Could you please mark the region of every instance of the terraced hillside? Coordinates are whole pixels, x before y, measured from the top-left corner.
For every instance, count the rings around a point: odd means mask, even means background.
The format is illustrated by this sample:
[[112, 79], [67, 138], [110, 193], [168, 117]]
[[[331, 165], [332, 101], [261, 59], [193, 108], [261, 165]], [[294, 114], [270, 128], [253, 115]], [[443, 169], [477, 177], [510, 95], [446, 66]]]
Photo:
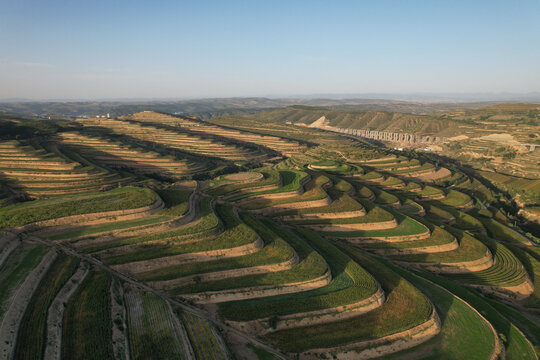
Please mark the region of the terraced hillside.
[[[475, 110], [464, 110], [441, 113], [445, 118], [450, 119], [459, 123], [451, 140], [444, 149], [448, 155], [481, 170], [486, 170], [494, 174], [487, 177], [502, 189], [525, 194], [527, 180], [537, 180], [540, 167], [540, 106], [535, 104], [501, 104]], [[538, 203], [538, 191], [533, 191], [530, 197], [524, 196], [523, 203]], [[511, 181], [512, 176], [522, 179], [517, 181]], [[510, 175], [510, 179], [500, 179], [505, 175]]]
[[299, 125], [310, 125], [323, 117], [328, 121], [329, 125], [335, 127], [365, 129], [410, 132], [421, 132], [427, 134], [444, 134], [452, 124], [435, 116], [429, 115], [421, 115], [380, 111], [358, 111], [342, 110], [295, 105], [275, 110], [259, 112], [253, 117], [260, 121], [288, 123]]
[[[395, 152], [323, 130], [249, 120], [214, 119], [214, 123], [144, 111], [121, 119], [80, 119], [54, 136], [2, 142], [2, 188], [7, 193], [0, 208], [0, 301], [0, 358], [5, 359], [350, 359], [388, 358], [399, 359], [537, 359], [540, 347], [540, 255], [536, 236], [524, 230], [508, 195], [491, 186], [481, 174], [431, 155]], [[14, 195], [25, 183], [4, 169], [28, 164], [22, 174], [38, 164], [62, 167], [63, 174], [99, 174], [100, 188], [93, 187], [93, 178], [70, 178], [71, 193], [36, 193], [34, 202]]]
[[116, 134], [126, 135], [136, 140], [153, 142], [168, 148], [175, 149], [189, 154], [193, 154], [213, 159], [221, 159], [236, 162], [255, 161], [260, 162], [269, 160], [279, 154], [261, 145], [249, 143], [231, 138], [211, 134], [207, 134], [203, 131], [192, 131], [187, 129], [191, 126], [182, 126], [182, 118], [177, 126], [172, 126], [158, 121], [163, 115], [156, 113], [151, 113], [150, 121], [145, 117], [140, 121], [141, 116], [134, 115], [117, 119], [83, 119], [79, 120], [85, 127], [93, 127], [104, 128]]
[[298, 153], [307, 148], [297, 141], [285, 139], [280, 137], [267, 135], [261, 135], [256, 133], [245, 131], [241, 131], [223, 126], [219, 126], [200, 121], [195, 118], [173, 116], [166, 114], [147, 111], [124, 117], [128, 120], [147, 123], [164, 124], [175, 127], [186, 128], [192, 132], [206, 135], [210, 135], [222, 138], [232, 139], [243, 142], [263, 146], [287, 155]]
[[60, 134], [60, 144], [71, 150], [76, 151], [85, 157], [105, 166], [118, 169], [127, 168], [137, 173], [159, 175], [172, 178], [181, 178], [200, 173], [208, 169], [204, 163], [199, 163], [185, 159], [180, 160], [170, 155], [165, 155], [152, 151], [148, 151], [139, 147], [109, 140], [92, 137], [77, 133], [65, 133]]
[[81, 159], [77, 161], [78, 157], [71, 158], [68, 154], [60, 152], [54, 145], [44, 146], [37, 141], [30, 142], [10, 141], [0, 142], [0, 177], [3, 182], [3, 186], [20, 195], [31, 197], [35, 197], [66, 194], [71, 194], [100, 189], [109, 186], [114, 186], [127, 183], [130, 179], [87, 162]]

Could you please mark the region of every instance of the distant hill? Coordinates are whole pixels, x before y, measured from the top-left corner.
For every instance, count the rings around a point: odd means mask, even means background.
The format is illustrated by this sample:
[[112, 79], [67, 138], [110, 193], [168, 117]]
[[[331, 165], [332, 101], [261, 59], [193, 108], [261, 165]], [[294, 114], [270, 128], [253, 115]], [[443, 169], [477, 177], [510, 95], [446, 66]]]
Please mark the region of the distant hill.
[[387, 111], [358, 111], [331, 109], [318, 107], [300, 106], [290, 106], [285, 108], [269, 111], [263, 111], [250, 116], [257, 120], [269, 122], [287, 123], [288, 122], [299, 125], [309, 125], [324, 116], [328, 122], [328, 125], [337, 127], [399, 132], [406, 132], [430, 135], [431, 134], [444, 135], [451, 132], [449, 128], [457, 124], [453, 121], [439, 116], [391, 112]]
[[497, 103], [494, 102], [445, 102], [439, 103], [367, 98], [332, 99], [328, 98], [288, 98], [274, 99], [258, 97], [244, 98], [220, 98], [181, 100], [84, 101], [51, 101], [47, 102], [33, 101], [0, 101], [0, 113], [11, 113], [46, 116], [55, 114], [74, 117], [103, 115], [108, 113], [112, 117], [148, 110], [178, 114], [186, 114], [195, 115], [203, 119], [219, 116], [248, 114], [264, 110], [270, 110], [295, 105], [315, 106], [348, 111], [369, 110], [419, 114], [424, 114], [461, 109], [477, 109]]
[[477, 109], [465, 109], [440, 112], [440, 115], [459, 121], [463, 120], [479, 122], [486, 121], [490, 122], [497, 121], [512, 121], [516, 123], [527, 121], [537, 121], [540, 114], [540, 105], [534, 104], [507, 103], [505, 104], [497, 104]]

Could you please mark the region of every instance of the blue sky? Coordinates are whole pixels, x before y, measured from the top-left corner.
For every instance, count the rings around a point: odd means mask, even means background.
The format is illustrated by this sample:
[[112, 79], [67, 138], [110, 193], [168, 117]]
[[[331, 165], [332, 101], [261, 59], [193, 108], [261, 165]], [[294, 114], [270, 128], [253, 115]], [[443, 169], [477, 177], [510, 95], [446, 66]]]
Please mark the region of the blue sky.
[[316, 94], [486, 92], [540, 92], [540, 1], [287, 1], [231, 1], [47, 0], [0, 0], [0, 98], [69, 99], [113, 98], [180, 98]]

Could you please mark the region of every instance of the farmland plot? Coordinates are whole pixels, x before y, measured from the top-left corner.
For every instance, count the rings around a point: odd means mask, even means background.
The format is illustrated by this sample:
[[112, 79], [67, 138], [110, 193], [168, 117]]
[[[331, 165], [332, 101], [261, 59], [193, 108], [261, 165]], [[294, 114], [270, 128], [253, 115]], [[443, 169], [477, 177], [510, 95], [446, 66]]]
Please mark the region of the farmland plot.
[[63, 322], [62, 343], [62, 359], [88, 359], [103, 360], [114, 359], [112, 343], [112, 329], [110, 305], [110, 287], [111, 277], [106, 271], [100, 270], [88, 275], [66, 305]]
[[231, 359], [229, 352], [223, 340], [216, 330], [216, 328], [207, 321], [195, 315], [187, 313], [185, 313], [181, 316], [186, 327], [188, 335], [193, 347], [197, 360], [226, 360]]
[[186, 345], [182, 341], [182, 337], [168, 306], [163, 300], [153, 294], [133, 289], [127, 289], [125, 296], [128, 314], [129, 340], [131, 359], [135, 360], [142, 359], [188, 359], [186, 352]]

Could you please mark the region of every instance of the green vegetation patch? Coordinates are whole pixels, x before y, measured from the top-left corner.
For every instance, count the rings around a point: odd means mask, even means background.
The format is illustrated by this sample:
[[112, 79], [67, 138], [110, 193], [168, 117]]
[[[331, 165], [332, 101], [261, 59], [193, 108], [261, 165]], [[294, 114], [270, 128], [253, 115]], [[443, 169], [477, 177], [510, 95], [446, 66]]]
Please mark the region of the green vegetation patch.
[[403, 184], [403, 180], [400, 179], [395, 177], [389, 176], [383, 181], [377, 184], [380, 186], [386, 186], [390, 187], [398, 185]]
[[399, 199], [394, 195], [386, 191], [374, 188], [375, 189], [372, 189], [376, 196], [375, 202], [378, 204], [385, 205], [389, 205], [399, 203]]
[[156, 191], [165, 203], [165, 208], [158, 212], [159, 215], [163, 215], [177, 217], [185, 215], [189, 209], [189, 198], [193, 192], [192, 190], [177, 189], [173, 188], [167, 189], [160, 189]]
[[391, 170], [389, 171], [393, 174], [405, 174], [409, 173], [413, 174], [419, 172], [432, 169], [434, 168], [434, 165], [430, 163], [425, 163], [418, 167], [412, 167], [398, 169], [396, 170]]
[[515, 286], [523, 283], [527, 277], [527, 273], [518, 258], [506, 247], [502, 244], [490, 239], [486, 237], [481, 237], [482, 241], [488, 246], [494, 257], [495, 262], [493, 266], [488, 269], [471, 273], [461, 274], [448, 274], [450, 278], [469, 284], [487, 285], [496, 286]]
[[281, 360], [281, 357], [279, 357], [271, 353], [264, 349], [258, 347], [250, 343], [246, 345], [248, 346], [247, 347], [252, 350], [255, 355], [256, 355], [258, 360]]
[[225, 230], [217, 236], [194, 242], [186, 242], [183, 244], [157, 244], [142, 251], [137, 250], [124, 254], [111, 256], [109, 257], [105, 256], [105, 262], [111, 265], [153, 259], [161, 257], [222, 249], [228, 249], [252, 243], [257, 240], [258, 235], [235, 215], [231, 206], [225, 205], [217, 205], [216, 210], [217, 214], [224, 224]]
[[360, 180], [365, 181], [379, 179], [383, 177], [382, 174], [379, 173], [375, 171], [371, 171], [367, 173], [362, 175], [363, 176], [356, 177]]
[[456, 219], [451, 213], [440, 208], [432, 205], [431, 204], [423, 203], [422, 205], [426, 211], [427, 216], [428, 220], [430, 218], [434, 218], [436, 221], [449, 222], [455, 221]]
[[97, 234], [103, 232], [125, 229], [154, 224], [170, 220], [170, 217], [166, 216], [152, 216], [147, 218], [135, 220], [131, 220], [97, 225], [83, 226], [56, 234], [49, 236], [48, 239], [53, 241], [69, 239], [88, 235]]
[[103, 270], [90, 273], [80, 285], [67, 304], [65, 309], [62, 330], [62, 359], [93, 360], [114, 359], [112, 340], [112, 327], [110, 305], [110, 288], [111, 278], [108, 272]]
[[150, 189], [144, 188], [127, 187], [112, 190], [107, 192], [98, 192], [75, 195], [61, 196], [45, 200], [32, 201], [19, 204], [10, 205], [0, 209], [0, 227], [16, 227], [35, 222], [64, 217], [68, 216], [109, 211], [133, 209], [150, 205], [156, 201], [155, 195]]
[[317, 219], [299, 220], [289, 221], [290, 224], [299, 225], [326, 224], [345, 224], [368, 223], [381, 222], [390, 221], [394, 219], [394, 215], [390, 212], [386, 210], [381, 207], [371, 204], [365, 201], [359, 201], [367, 211], [367, 215], [350, 218], [322, 219]]
[[156, 241], [162, 241], [172, 243], [178, 242], [179, 243], [195, 238], [203, 236], [209, 232], [219, 229], [220, 221], [216, 214], [214, 212], [211, 198], [205, 198], [200, 202], [201, 210], [201, 216], [199, 221], [195, 222], [195, 224], [188, 224], [177, 229], [136, 237], [126, 239], [116, 240], [97, 245], [91, 246], [84, 249], [84, 252], [90, 253], [108, 249], [125, 245], [138, 244]]
[[487, 230], [489, 235], [493, 238], [500, 241], [517, 244], [523, 244], [528, 245], [531, 243], [527, 238], [511, 228], [498, 222], [498, 221], [491, 219], [482, 219], [482, 223]]
[[399, 209], [400, 211], [405, 213], [407, 214], [418, 215], [423, 213], [424, 209], [421, 205], [414, 201], [408, 198], [400, 198], [401, 205]]
[[224, 343], [222, 339], [218, 340], [215, 330], [213, 331], [212, 326], [208, 321], [190, 313], [184, 312], [181, 317], [186, 328], [187, 334], [194, 351], [196, 359], [205, 359], [226, 360], [231, 359], [228, 349], [227, 349], [219, 345]]
[[458, 232], [452, 232], [459, 242], [459, 248], [455, 250], [437, 253], [403, 255], [394, 255], [390, 257], [396, 260], [409, 262], [444, 263], [452, 263], [476, 260], [482, 258], [486, 253], [487, 249], [485, 245], [477, 239], [466, 233], [457, 231]]
[[25, 280], [29, 273], [36, 267], [37, 267], [45, 255], [49, 251], [49, 247], [42, 245], [30, 245], [22, 244], [11, 253], [3, 266], [0, 270], [0, 282], [2, 290], [0, 293], [0, 320], [9, 306], [8, 300], [11, 296]]
[[251, 210], [264, 208], [267, 207], [299, 202], [320, 200], [326, 198], [327, 194], [322, 187], [330, 181], [328, 177], [319, 175], [311, 179], [305, 186], [305, 192], [301, 195], [278, 199], [258, 199], [241, 205], [243, 208]]
[[540, 179], [530, 179], [493, 172], [481, 171], [477, 171], [480, 175], [489, 180], [500, 189], [508, 192], [514, 196], [518, 194], [522, 197], [524, 201], [532, 203], [540, 203]]
[[247, 183], [229, 183], [222, 185], [217, 184], [218, 186], [214, 188], [210, 188], [207, 193], [214, 196], [220, 196], [224, 195], [243, 189], [249, 189], [269, 185], [278, 184], [280, 180], [280, 172], [276, 170], [272, 169], [256, 169], [253, 171], [259, 171], [263, 174], [264, 178], [262, 181], [258, 181]]
[[433, 229], [431, 235], [428, 239], [422, 240], [416, 240], [397, 242], [383, 242], [377, 243], [355, 244], [355, 245], [363, 248], [376, 250], [377, 249], [412, 249], [422, 247], [433, 246], [437, 246], [444, 245], [450, 243], [455, 239], [453, 235], [441, 228], [437, 226], [433, 226]]
[[281, 238], [277, 236], [258, 220], [251, 215], [246, 213], [240, 213], [241, 220], [259, 234], [264, 242], [264, 248], [254, 253], [248, 255], [211, 261], [198, 262], [166, 267], [153, 271], [140, 274], [139, 278], [145, 281], [156, 281], [169, 280], [185, 276], [252, 266], [273, 264], [283, 262], [292, 258], [293, 254], [293, 249]]
[[396, 227], [388, 229], [376, 230], [362, 230], [347, 232], [323, 232], [325, 235], [338, 238], [345, 238], [349, 237], [360, 238], [374, 238], [398, 236], [410, 236], [422, 234], [429, 230], [428, 228], [421, 223], [409, 217], [391, 210], [390, 215], [391, 213], [398, 223]]
[[446, 195], [444, 199], [438, 200], [440, 203], [448, 206], [455, 207], [459, 207], [464, 206], [469, 203], [470, 203], [471, 199], [468, 195], [455, 190], [450, 190]]
[[413, 193], [423, 197], [433, 197], [437, 196], [445, 194], [444, 193], [442, 190], [436, 187], [427, 185], [428, 186], [424, 186], [424, 187], [421, 191]]
[[237, 321], [245, 321], [260, 318], [288, 315], [308, 311], [312, 311], [354, 303], [372, 296], [377, 290], [377, 283], [371, 275], [348, 256], [333, 245], [312, 231], [300, 228], [295, 230], [308, 241], [310, 245], [318, 251], [326, 260], [331, 270], [333, 278], [328, 286], [305, 292], [238, 301], [220, 303], [218, 313], [224, 318]]
[[334, 161], [330, 160], [319, 160], [321, 161], [312, 162], [311, 165], [317, 167], [338, 167], [340, 164]]
[[236, 201], [248, 197], [267, 194], [279, 193], [296, 191], [300, 189], [300, 185], [303, 179], [309, 175], [305, 172], [291, 169], [285, 170], [279, 170], [279, 175], [281, 179], [281, 186], [275, 189], [245, 193], [234, 196], [228, 199], [230, 201]]
[[[430, 273], [414, 273], [442, 286], [471, 305], [483, 315], [495, 328], [506, 348], [506, 355], [508, 359], [536, 359], [535, 351], [524, 335], [517, 330], [516, 326], [509, 321], [507, 317], [512, 313], [517, 320], [516, 324], [531, 337], [535, 344], [540, 344], [540, 327], [524, 317], [524, 316], [497, 302], [488, 300], [472, 289], [468, 289], [454, 282], [437, 275]], [[531, 330], [529, 333], [524, 329]]]
[[179, 330], [176, 326], [173, 316], [164, 300], [151, 293], [134, 290], [129, 290], [124, 295], [126, 302], [129, 336], [130, 357], [135, 360], [156, 359], [179, 359], [184, 358], [185, 351]]
[[415, 192], [423, 188], [418, 183], [411, 181], [409, 182], [408, 182], [405, 188], [403, 188], [404, 191]]
[[327, 173], [333, 174], [346, 175], [362, 174], [365, 172], [364, 171], [361, 167], [349, 164], [341, 164], [340, 166], [333, 168], [327, 168], [323, 170]]
[[47, 331], [47, 318], [48, 310], [56, 295], [69, 279], [75, 271], [79, 262], [77, 258], [71, 257], [60, 253], [46, 273], [44, 278], [39, 284], [27, 307], [19, 327], [15, 349], [14, 359], [18, 360], [27, 359], [29, 360], [42, 358], [46, 347]]
[[419, 359], [459, 359], [482, 360], [489, 358], [495, 347], [495, 339], [488, 322], [466, 304], [451, 293], [424, 279], [413, 275], [409, 272], [394, 266], [386, 262], [385, 264], [401, 275], [431, 299], [441, 320], [442, 327], [440, 333], [433, 338], [419, 346], [385, 357], [383, 359], [400, 359], [404, 358]]
[[286, 211], [273, 214], [271, 216], [275, 217], [277, 216], [300, 215], [305, 215], [323, 213], [335, 213], [356, 211], [360, 211], [365, 208], [357, 201], [347, 194], [336, 190], [331, 189], [327, 192], [333, 200], [331, 204], [321, 207], [306, 208], [298, 209], [294, 209]]
[[466, 230], [482, 232], [484, 229], [482, 224], [479, 220], [465, 212], [449, 207], [444, 207], [443, 210], [451, 214], [456, 220], [455, 226], [461, 229]]
[[352, 342], [378, 338], [411, 328], [427, 321], [432, 313], [431, 305], [425, 296], [408, 282], [387, 267], [365, 255], [360, 251], [348, 245], [339, 244], [339, 247], [370, 272], [376, 275], [386, 295], [386, 301], [378, 308], [356, 317], [341, 321], [278, 331], [266, 336], [281, 349], [288, 352], [299, 352], [314, 348], [332, 347]]
[[272, 243], [277, 235], [281, 241], [285, 240], [296, 252], [299, 258], [299, 264], [289, 270], [237, 277], [233, 281], [226, 279], [195, 284], [177, 288], [173, 292], [174, 294], [191, 293], [209, 291], [216, 291], [237, 288], [271, 285], [277, 285], [305, 281], [324, 275], [328, 269], [325, 261], [320, 254], [311, 248], [302, 237], [296, 235], [285, 228], [276, 225], [267, 220], [262, 222], [266, 228], [257, 227], [257, 232], [263, 239], [267, 243]]
[[356, 195], [361, 198], [366, 199], [370, 199], [375, 197], [373, 191], [366, 186], [361, 185], [359, 184], [355, 184], [356, 191]]

